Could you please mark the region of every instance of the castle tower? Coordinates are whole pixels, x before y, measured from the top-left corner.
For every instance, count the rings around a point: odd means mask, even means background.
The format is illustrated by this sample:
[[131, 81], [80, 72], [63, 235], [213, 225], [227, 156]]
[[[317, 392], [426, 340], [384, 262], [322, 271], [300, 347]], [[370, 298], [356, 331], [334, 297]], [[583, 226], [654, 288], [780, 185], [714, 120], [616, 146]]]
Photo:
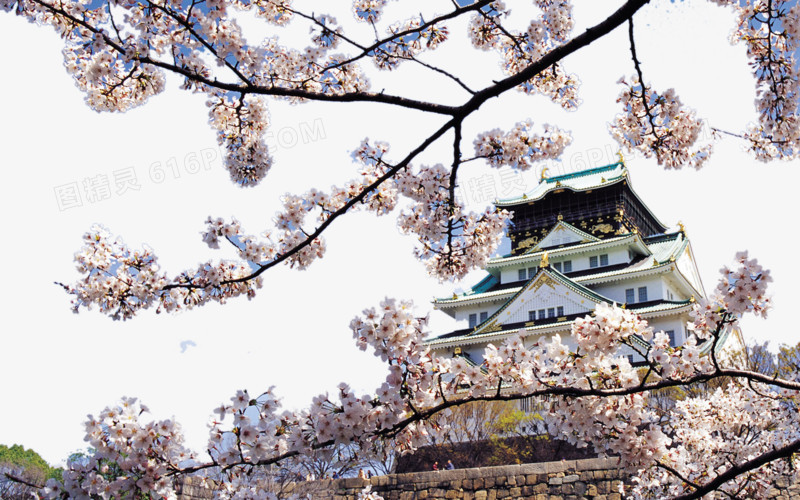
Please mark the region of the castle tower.
[[[518, 198], [496, 202], [498, 206], [513, 212], [513, 221], [508, 233], [512, 243], [510, 254], [491, 259], [486, 266], [487, 276], [464, 293], [434, 300], [434, 307], [456, 319], [461, 328], [426, 341], [435, 354], [441, 356], [461, 356], [479, 365], [488, 342], [499, 346], [508, 337], [521, 331], [528, 346], [540, 338], [560, 334], [569, 345], [571, 323], [574, 319], [591, 313], [600, 302], [616, 303], [636, 312], [656, 330], [665, 330], [674, 345], [681, 345], [688, 337], [687, 325], [694, 300], [705, 296], [690, 243], [682, 226], [671, 231], [654, 216], [632, 188], [627, 168], [622, 161], [614, 164], [550, 178], [544, 177], [533, 191]], [[646, 360], [630, 349], [629, 359], [635, 366]]]

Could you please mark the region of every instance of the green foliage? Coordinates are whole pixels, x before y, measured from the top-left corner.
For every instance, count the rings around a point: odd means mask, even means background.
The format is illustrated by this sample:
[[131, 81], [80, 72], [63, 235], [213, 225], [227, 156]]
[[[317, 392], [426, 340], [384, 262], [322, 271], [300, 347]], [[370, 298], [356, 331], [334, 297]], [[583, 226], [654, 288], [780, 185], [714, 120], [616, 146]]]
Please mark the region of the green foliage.
[[51, 467], [40, 455], [31, 449], [26, 450], [23, 446], [15, 444], [10, 447], [4, 445], [0, 445], [0, 465], [8, 465], [20, 468], [32, 477], [41, 478], [45, 481], [50, 478], [60, 479], [63, 469]]

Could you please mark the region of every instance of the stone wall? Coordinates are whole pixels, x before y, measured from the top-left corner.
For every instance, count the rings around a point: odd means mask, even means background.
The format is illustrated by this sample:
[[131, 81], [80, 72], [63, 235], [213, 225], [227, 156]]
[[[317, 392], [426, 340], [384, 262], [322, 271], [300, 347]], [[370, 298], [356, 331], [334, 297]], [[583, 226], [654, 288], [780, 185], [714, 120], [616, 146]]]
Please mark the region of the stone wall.
[[[371, 490], [389, 500], [445, 499], [488, 500], [502, 499], [563, 500], [593, 499], [598, 500], [620, 500], [626, 497], [627, 487], [621, 473], [616, 467], [616, 459], [600, 459], [568, 460], [558, 462], [422, 472], [378, 476], [368, 479], [349, 478], [295, 483], [285, 488], [281, 497], [288, 497], [295, 494], [302, 498], [342, 500], [354, 500], [365, 487], [370, 486]], [[200, 478], [186, 478], [178, 487], [178, 500], [206, 500], [213, 496], [213, 482], [206, 483]], [[800, 500], [800, 486], [778, 482], [768, 497], [775, 500]]]
[[[335, 500], [352, 500], [367, 486], [387, 500], [445, 499], [493, 500], [502, 498], [546, 500], [589, 498], [599, 500], [620, 500], [623, 496], [623, 483], [617, 470], [615, 459], [588, 459], [555, 462], [410, 473], [374, 477], [368, 480], [353, 478], [315, 482], [331, 484], [326, 496], [317, 496], [312, 493], [313, 498], [331, 498]], [[297, 493], [301, 493], [303, 485], [298, 483]]]

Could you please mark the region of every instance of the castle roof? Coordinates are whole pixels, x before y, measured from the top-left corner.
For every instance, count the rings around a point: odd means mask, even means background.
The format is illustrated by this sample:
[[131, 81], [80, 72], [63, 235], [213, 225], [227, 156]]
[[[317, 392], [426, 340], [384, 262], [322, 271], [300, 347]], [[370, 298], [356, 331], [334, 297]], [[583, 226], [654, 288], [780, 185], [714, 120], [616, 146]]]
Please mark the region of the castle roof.
[[496, 205], [503, 208], [535, 201], [540, 199], [550, 192], [559, 189], [569, 189], [577, 192], [609, 186], [624, 181], [628, 176], [627, 169], [622, 161], [609, 165], [552, 177], [543, 177], [538, 185], [530, 192], [518, 197], [496, 201]]
[[526, 282], [522, 281], [501, 284], [497, 270], [503, 267], [525, 265], [539, 265], [546, 252], [550, 260], [589, 251], [596, 248], [606, 248], [616, 246], [629, 246], [639, 252], [639, 257], [627, 264], [607, 266], [563, 274], [558, 274], [575, 285], [583, 287], [590, 285], [675, 271], [683, 278], [684, 283], [694, 289], [695, 293], [702, 295], [703, 290], [699, 283], [695, 283], [691, 276], [683, 276], [671, 266], [688, 250], [688, 241], [683, 231], [651, 237], [643, 237], [634, 233], [595, 242], [579, 243], [558, 249], [533, 251], [522, 255], [498, 257], [490, 260], [486, 269], [491, 273], [466, 292], [449, 297], [433, 299], [435, 306], [440, 309], [446, 309], [490, 301], [509, 299], [524, 288]]

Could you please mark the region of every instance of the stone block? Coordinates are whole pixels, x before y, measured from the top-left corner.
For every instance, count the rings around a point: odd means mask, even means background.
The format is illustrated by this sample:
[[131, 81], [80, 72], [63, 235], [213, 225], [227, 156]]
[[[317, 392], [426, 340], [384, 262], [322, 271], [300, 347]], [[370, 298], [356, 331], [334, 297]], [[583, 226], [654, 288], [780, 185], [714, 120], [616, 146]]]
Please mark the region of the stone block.
[[368, 484], [367, 480], [359, 478], [347, 478], [341, 481], [342, 486], [346, 488], [364, 488]]
[[532, 474], [542, 474], [547, 472], [546, 464], [542, 463], [537, 463], [535, 464], [524, 464], [520, 466], [520, 473], [524, 473], [525, 475]]
[[572, 474], [564, 477], [563, 480], [564, 483], [569, 483], [577, 481], [579, 479], [579, 475], [573, 474]]
[[553, 477], [548, 480], [548, 484], [552, 486], [556, 486], [564, 484], [563, 483], [563, 477]]
[[488, 494], [486, 490], [479, 490], [475, 492], [474, 496], [475, 500], [487, 500]]
[[551, 462], [545, 463], [545, 471], [550, 474], [563, 472], [569, 470], [570, 468], [575, 469], [575, 461], [560, 461], [558, 462]]

